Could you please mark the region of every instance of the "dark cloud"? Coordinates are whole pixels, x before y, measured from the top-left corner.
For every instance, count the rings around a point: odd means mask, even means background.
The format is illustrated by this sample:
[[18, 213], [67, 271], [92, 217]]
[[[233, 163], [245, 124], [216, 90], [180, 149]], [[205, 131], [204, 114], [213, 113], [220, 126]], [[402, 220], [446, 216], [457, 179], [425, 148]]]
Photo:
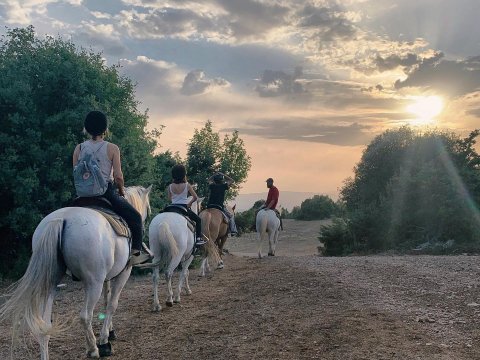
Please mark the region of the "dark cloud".
[[288, 94], [297, 93], [301, 93], [305, 91], [304, 87], [298, 79], [302, 76], [302, 67], [296, 67], [294, 73], [291, 75], [281, 71], [265, 70], [260, 80], [259, 84], [255, 87], [255, 91], [257, 91], [261, 97], [273, 97]]
[[122, 25], [127, 28], [132, 36], [139, 38], [178, 37], [208, 37], [209, 32], [222, 32], [227, 33], [225, 27], [214, 17], [204, 16], [193, 10], [169, 7], [165, 7], [160, 9], [153, 9], [144, 12], [130, 11], [125, 11], [120, 14], [120, 20]]
[[289, 120], [258, 120], [247, 123], [248, 127], [222, 129], [222, 131], [230, 132], [236, 130], [243, 134], [257, 136], [269, 139], [281, 139], [299, 141], [323, 143], [342, 146], [351, 146], [367, 144], [371, 140], [374, 135], [370, 126], [353, 123], [344, 126], [340, 125], [328, 125], [319, 123], [315, 120], [295, 119]]
[[204, 93], [213, 88], [229, 86], [229, 82], [224, 79], [220, 78], [216, 78], [210, 79], [206, 77], [204, 71], [200, 70], [193, 70], [186, 75], [181, 89], [181, 94], [190, 96]]
[[480, 119], [480, 108], [474, 108], [476, 109], [471, 109], [467, 111], [468, 116], [469, 115], [474, 115], [472, 116], [479, 117]]
[[409, 68], [413, 66], [422, 62], [422, 59], [418, 55], [413, 53], [408, 54], [403, 56], [393, 54], [387, 57], [383, 58], [379, 55], [376, 58], [374, 62], [379, 72], [382, 72], [395, 69], [400, 66]]
[[355, 38], [357, 31], [356, 27], [350, 20], [346, 18], [345, 14], [338, 6], [326, 7], [317, 7], [308, 3], [302, 10], [297, 13], [298, 19], [298, 26], [305, 29], [312, 30], [314, 34], [312, 37], [316, 39], [321, 47], [323, 42], [331, 42], [337, 40], [347, 40]]
[[277, 27], [283, 26], [286, 21], [286, 17], [290, 11], [288, 7], [277, 4], [272, 4], [265, 2], [261, 2], [249, 0], [216, 0], [215, 2], [229, 13], [229, 27], [232, 31], [232, 35], [237, 39], [243, 39], [251, 37], [260, 37], [269, 31]]
[[419, 66], [409, 73], [407, 78], [402, 81], [398, 79], [395, 83], [395, 88], [399, 89], [407, 87], [418, 87], [436, 91], [447, 96], [456, 97], [462, 96], [476, 91], [480, 89], [480, 56], [479, 56], [460, 61], [454, 61], [436, 58], [424, 61]]

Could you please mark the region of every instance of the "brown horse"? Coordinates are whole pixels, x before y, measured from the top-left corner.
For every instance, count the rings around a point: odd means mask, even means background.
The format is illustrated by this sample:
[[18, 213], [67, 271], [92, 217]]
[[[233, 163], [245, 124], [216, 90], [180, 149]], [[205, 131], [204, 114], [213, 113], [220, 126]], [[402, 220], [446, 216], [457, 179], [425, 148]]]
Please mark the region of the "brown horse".
[[[209, 208], [202, 211], [199, 215], [202, 221], [202, 227], [204, 234], [209, 240], [214, 242], [218, 248], [221, 257], [223, 254], [223, 248], [228, 236], [229, 230], [229, 225], [222, 212], [218, 209], [213, 208]], [[205, 276], [205, 270], [209, 271], [210, 269], [207, 257], [202, 261], [201, 270], [201, 276]], [[225, 208], [229, 213], [234, 214], [235, 206], [231, 207], [227, 206]], [[216, 267], [220, 269], [224, 267], [223, 259], [222, 261], [221, 258]]]

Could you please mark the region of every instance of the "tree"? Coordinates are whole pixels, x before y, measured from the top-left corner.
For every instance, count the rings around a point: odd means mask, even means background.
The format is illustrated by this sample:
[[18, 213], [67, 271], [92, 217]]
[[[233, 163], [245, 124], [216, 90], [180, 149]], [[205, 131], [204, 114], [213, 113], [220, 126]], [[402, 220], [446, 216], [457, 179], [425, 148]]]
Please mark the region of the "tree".
[[147, 185], [153, 178], [152, 170], [155, 163], [153, 152], [156, 146], [155, 132], [146, 132], [147, 114], [138, 111], [134, 91], [134, 86], [130, 80], [119, 75], [117, 67], [107, 67], [101, 55], [77, 48], [73, 43], [58, 38], [48, 37], [42, 40], [36, 37], [33, 27], [8, 30], [0, 41], [0, 67], [2, 74], [0, 78], [0, 161], [2, 172], [0, 179], [0, 196], [2, 203], [0, 210], [0, 245], [2, 249], [0, 257], [0, 272], [4, 273], [10, 270], [13, 262], [29, 251], [31, 235], [38, 223], [46, 214], [69, 203], [75, 195], [72, 180], [72, 153], [76, 144], [84, 140], [86, 136], [82, 133], [84, 116], [93, 108], [104, 111], [109, 119], [109, 140], [118, 144], [122, 150], [122, 165], [127, 185], [138, 184]]
[[188, 145], [187, 157], [186, 162], [188, 176], [190, 181], [198, 185], [197, 192], [200, 196], [207, 196], [208, 192], [208, 178], [215, 172], [220, 171], [231, 177], [236, 182], [227, 193], [226, 198], [231, 199], [237, 195], [241, 185], [246, 179], [251, 166], [251, 161], [245, 149], [244, 141], [239, 137], [238, 131], [235, 131], [230, 135], [226, 133], [221, 144], [219, 134], [213, 131], [212, 123], [209, 119], [201, 130], [195, 129], [194, 134]]
[[295, 215], [295, 219], [302, 220], [321, 220], [329, 218], [333, 216], [337, 211], [337, 207], [335, 203], [329, 196], [325, 195], [314, 195], [312, 198], [304, 200], [301, 204], [300, 208]]
[[335, 229], [323, 232], [329, 236], [326, 247], [333, 246], [333, 252], [339, 252], [334, 240], [345, 228], [349, 232], [339, 237], [339, 242], [348, 243], [349, 251], [361, 250], [408, 249], [426, 243], [444, 243], [453, 241], [460, 247], [473, 249], [480, 247], [480, 214], [478, 210], [480, 199], [480, 157], [473, 147], [480, 132], [476, 129], [465, 140], [453, 133], [442, 131], [430, 131], [423, 133], [415, 133], [409, 128], [403, 127], [396, 130], [390, 130], [374, 139], [364, 152], [361, 160], [354, 170], [354, 177], [346, 182], [341, 191], [341, 200], [346, 215], [343, 224], [337, 223]]

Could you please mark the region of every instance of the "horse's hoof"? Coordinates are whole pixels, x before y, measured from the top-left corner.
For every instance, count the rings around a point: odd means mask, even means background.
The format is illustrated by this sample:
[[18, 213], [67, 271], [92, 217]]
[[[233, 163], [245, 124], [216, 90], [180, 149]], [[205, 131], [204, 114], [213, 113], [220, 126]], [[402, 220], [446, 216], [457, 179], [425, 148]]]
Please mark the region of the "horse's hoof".
[[111, 330], [109, 333], [108, 341], [109, 339], [109, 341], [113, 341], [117, 339], [116, 335], [115, 330]]
[[157, 304], [153, 306], [153, 312], [160, 312], [162, 308], [161, 307], [159, 304]]
[[176, 304], [180, 303], [180, 299], [176, 299], [175, 298], [174, 303], [178, 303]]
[[224, 267], [224, 263], [221, 259], [218, 264], [217, 269], [223, 269]]
[[173, 302], [169, 301], [167, 301], [166, 304], [166, 306], [171, 307], [173, 306]]
[[99, 352], [97, 348], [96, 350], [92, 351], [88, 351], [88, 349], [86, 355], [87, 357], [88, 358], [92, 358], [96, 359], [100, 358]]
[[269, 251], [268, 256], [275, 256], [274, 253], [270, 253]]
[[258, 258], [261, 259], [262, 259], [262, 254], [260, 253], [258, 253]]
[[193, 292], [189, 289], [186, 290], [186, 295], [191, 295], [192, 293]]
[[112, 347], [110, 342], [105, 343], [107, 344], [102, 344], [98, 345], [99, 353], [100, 357], [107, 357], [112, 355]]

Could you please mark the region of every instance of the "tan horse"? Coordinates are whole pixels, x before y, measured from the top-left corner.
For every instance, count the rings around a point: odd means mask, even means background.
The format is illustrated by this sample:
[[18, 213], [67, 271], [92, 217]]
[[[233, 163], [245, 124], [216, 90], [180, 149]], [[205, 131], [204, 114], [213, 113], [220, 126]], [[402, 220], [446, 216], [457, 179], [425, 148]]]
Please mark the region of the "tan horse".
[[[223, 247], [228, 237], [229, 229], [229, 225], [220, 209], [210, 208], [202, 211], [199, 215], [202, 221], [202, 227], [204, 234], [209, 240], [214, 242], [218, 248], [221, 257], [223, 254]], [[210, 270], [208, 259], [204, 258], [201, 265], [201, 271], [200, 276], [205, 276], [205, 272]], [[229, 213], [234, 214], [235, 206], [231, 207], [227, 206], [225, 208]], [[223, 259], [222, 261], [221, 258], [216, 267], [220, 269], [224, 267]]]

